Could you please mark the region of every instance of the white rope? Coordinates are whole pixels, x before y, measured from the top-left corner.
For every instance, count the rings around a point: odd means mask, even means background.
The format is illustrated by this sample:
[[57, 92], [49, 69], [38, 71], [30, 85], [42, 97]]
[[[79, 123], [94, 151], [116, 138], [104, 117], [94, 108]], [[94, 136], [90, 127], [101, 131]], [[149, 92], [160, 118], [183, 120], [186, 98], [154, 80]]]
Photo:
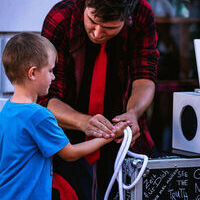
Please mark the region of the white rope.
[[[114, 166], [114, 172], [109, 184], [106, 192], [104, 198], [104, 200], [107, 200], [108, 198], [113, 185], [117, 177], [118, 184], [119, 196], [119, 200], [123, 200], [123, 189], [125, 190], [129, 190], [133, 188], [135, 186], [142, 176], [146, 168], [148, 162], [148, 158], [146, 155], [138, 154], [132, 152], [128, 150], [130, 146], [132, 138], [132, 132], [129, 126], [124, 131], [124, 138], [120, 148], [117, 155]], [[131, 157], [144, 160], [143, 163], [142, 167], [139, 172], [137, 177], [135, 179], [130, 185], [125, 185], [122, 180], [122, 164], [127, 154]]]

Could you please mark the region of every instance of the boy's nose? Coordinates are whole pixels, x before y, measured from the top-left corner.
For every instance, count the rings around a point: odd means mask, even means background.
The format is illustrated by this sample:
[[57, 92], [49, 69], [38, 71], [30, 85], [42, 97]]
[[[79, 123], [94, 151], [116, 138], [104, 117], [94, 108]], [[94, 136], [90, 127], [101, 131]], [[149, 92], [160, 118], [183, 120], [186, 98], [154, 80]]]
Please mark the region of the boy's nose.
[[52, 74], [52, 80], [55, 80], [55, 76], [56, 75]]

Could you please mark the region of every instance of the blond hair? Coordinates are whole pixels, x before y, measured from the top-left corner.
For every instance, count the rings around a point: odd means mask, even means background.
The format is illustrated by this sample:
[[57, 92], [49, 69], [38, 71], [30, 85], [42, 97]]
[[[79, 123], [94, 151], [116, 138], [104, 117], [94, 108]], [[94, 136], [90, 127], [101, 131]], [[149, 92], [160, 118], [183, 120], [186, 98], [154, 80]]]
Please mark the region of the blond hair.
[[48, 63], [48, 52], [53, 51], [57, 56], [57, 51], [53, 45], [49, 40], [44, 37], [39, 35], [40, 34], [28, 33], [20, 33], [11, 38], [6, 45], [2, 56], [2, 62], [7, 76], [12, 83], [21, 83], [24, 79], [26, 77], [26, 73], [31, 66], [37, 66], [38, 68], [42, 68], [42, 67], [47, 65]]

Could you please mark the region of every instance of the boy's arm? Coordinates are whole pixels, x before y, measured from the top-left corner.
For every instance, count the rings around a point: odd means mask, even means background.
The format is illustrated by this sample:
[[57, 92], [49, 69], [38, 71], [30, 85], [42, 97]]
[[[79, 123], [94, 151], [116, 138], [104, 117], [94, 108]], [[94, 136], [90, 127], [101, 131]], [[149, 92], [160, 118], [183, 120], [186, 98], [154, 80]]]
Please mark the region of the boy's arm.
[[[70, 143], [69, 143], [62, 149], [57, 154], [65, 160], [70, 161], [74, 161], [95, 151], [99, 149], [104, 145], [112, 141], [116, 138], [103, 139], [105, 138], [96, 138], [88, 141], [73, 145]], [[115, 125], [115, 126], [117, 130], [116, 133], [116, 137], [119, 137], [123, 135], [123, 132], [126, 127], [127, 127], [127, 123], [125, 122]]]
[[74, 161], [91, 153], [99, 149], [104, 145], [112, 141], [113, 140], [112, 138], [108, 139], [100, 138], [96, 138], [88, 141], [73, 145], [70, 143], [69, 143], [62, 149], [57, 154], [65, 160], [70, 161]]

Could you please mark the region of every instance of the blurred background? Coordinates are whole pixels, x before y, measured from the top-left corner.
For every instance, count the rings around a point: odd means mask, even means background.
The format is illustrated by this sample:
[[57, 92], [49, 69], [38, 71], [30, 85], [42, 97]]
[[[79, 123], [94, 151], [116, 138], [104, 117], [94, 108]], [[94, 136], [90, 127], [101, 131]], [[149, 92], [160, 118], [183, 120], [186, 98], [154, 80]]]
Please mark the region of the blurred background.
[[173, 92], [182, 91], [193, 91], [194, 89], [199, 87], [193, 40], [200, 38], [200, 0], [149, 0], [155, 15], [156, 19], [158, 35], [158, 47], [160, 54], [158, 69], [158, 83], [156, 89], [156, 94], [153, 103], [148, 111], [148, 125], [153, 138], [156, 143], [159, 150], [162, 151], [171, 151], [172, 126]]

